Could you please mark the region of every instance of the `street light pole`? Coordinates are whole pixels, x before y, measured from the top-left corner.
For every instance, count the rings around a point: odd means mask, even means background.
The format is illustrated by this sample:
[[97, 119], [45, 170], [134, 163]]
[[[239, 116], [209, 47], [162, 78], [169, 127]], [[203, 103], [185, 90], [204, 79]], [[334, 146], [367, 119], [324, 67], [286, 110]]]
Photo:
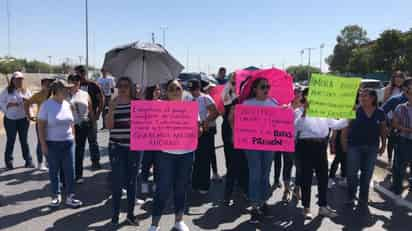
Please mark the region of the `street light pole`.
[[166, 30], [169, 28], [166, 26], [162, 26], [160, 29], [162, 30], [163, 42], [163, 47], [166, 47]]
[[89, 61], [89, 54], [88, 48], [89, 50], [88, 43], [88, 0], [85, 0], [85, 28], [86, 36], [85, 40], [86, 46], [86, 54], [85, 61], [86, 77], [88, 78]]
[[7, 57], [10, 58], [11, 56], [11, 29], [10, 22], [11, 18], [10, 9], [9, 0], [6, 0], [6, 5], [7, 21], [7, 25], [8, 41], [8, 50]]
[[322, 55], [323, 49], [325, 46], [325, 45], [323, 42], [320, 46], [320, 71], [322, 74], [322, 61], [323, 63], [322, 57], [323, 59]]

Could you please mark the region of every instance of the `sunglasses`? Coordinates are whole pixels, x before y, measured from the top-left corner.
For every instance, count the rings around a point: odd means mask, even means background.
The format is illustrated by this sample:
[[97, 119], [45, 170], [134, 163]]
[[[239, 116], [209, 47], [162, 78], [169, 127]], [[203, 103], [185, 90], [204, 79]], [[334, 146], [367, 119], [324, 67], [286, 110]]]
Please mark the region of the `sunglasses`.
[[266, 85], [262, 85], [258, 88], [262, 90], [267, 90], [271, 88], [271, 85], [265, 84]]
[[181, 92], [183, 89], [181, 87], [177, 86], [178, 87], [169, 87], [168, 90], [170, 92]]

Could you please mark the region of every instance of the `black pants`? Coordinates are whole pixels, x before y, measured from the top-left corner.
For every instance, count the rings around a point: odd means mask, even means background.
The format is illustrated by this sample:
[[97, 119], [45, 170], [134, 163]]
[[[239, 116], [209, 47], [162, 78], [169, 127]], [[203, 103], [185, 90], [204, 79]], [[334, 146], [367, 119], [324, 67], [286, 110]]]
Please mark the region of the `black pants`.
[[289, 183], [291, 179], [291, 176], [293, 164], [292, 153], [279, 152], [275, 152], [274, 159], [274, 182], [279, 184], [279, 180], [282, 168], [282, 158], [283, 160], [283, 169], [282, 173], [283, 177], [282, 179], [284, 183]]
[[340, 169], [341, 177], [344, 178], [346, 177], [346, 156], [347, 154], [343, 152], [344, 151], [338, 149], [336, 152], [335, 157], [331, 165], [329, 176], [329, 178], [335, 179], [334, 178], [336, 177], [336, 173], [339, 166], [340, 164]]
[[211, 127], [210, 129], [209, 127], [209, 132], [213, 134], [213, 139], [211, 140], [213, 149], [212, 148], [211, 157], [211, 165], [213, 173], [216, 174], [218, 173], [217, 163], [216, 154], [215, 141], [214, 136], [216, 135], [217, 131], [216, 127]]
[[111, 100], [111, 96], [105, 96], [104, 110], [102, 112], [102, 127], [105, 128], [106, 128], [105, 123], [105, 118], [107, 114], [109, 109], [109, 105]]
[[26, 118], [15, 120], [9, 119], [4, 115], [4, 126], [6, 133], [7, 143], [6, 141], [5, 158], [6, 166], [12, 165], [13, 161], [13, 154], [15, 141], [18, 133], [21, 146], [22, 154], [26, 164], [32, 163], [32, 159], [29, 148], [28, 141], [28, 132], [30, 124], [29, 120]]
[[210, 184], [210, 173], [211, 157], [214, 146], [213, 147], [214, 134], [206, 130], [199, 138], [198, 145], [197, 149], [195, 153], [195, 159], [193, 169], [192, 182], [192, 186], [194, 190], [209, 190]]
[[300, 160], [302, 173], [301, 179], [302, 195], [302, 203], [305, 208], [309, 208], [310, 206], [313, 171], [315, 171], [318, 183], [318, 199], [319, 197], [318, 205], [322, 207], [327, 205], [327, 194], [328, 172], [327, 149], [327, 142], [325, 138], [325, 141], [319, 142], [320, 141], [303, 140], [299, 140], [297, 144], [297, 153]]
[[83, 177], [83, 164], [85, 149], [86, 141], [89, 130], [91, 126], [89, 122], [83, 122], [78, 125], [75, 125], [75, 175], [75, 179], [79, 179]]
[[245, 194], [248, 195], [248, 167], [246, 158], [245, 153], [241, 150], [234, 149], [234, 146], [233, 146], [231, 129], [227, 120], [224, 120], [222, 127], [222, 138], [224, 142], [224, 152], [227, 172], [226, 176], [224, 197], [227, 201], [230, 199], [234, 190], [235, 183], [237, 183]]

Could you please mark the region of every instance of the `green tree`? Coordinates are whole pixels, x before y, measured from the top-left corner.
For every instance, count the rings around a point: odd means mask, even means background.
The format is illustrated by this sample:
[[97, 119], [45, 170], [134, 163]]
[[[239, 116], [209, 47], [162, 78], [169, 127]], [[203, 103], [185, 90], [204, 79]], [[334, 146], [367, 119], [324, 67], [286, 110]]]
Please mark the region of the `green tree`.
[[336, 39], [337, 43], [334, 49], [333, 54], [326, 59], [326, 61], [329, 65], [332, 72], [338, 72], [345, 73], [351, 70], [349, 63], [354, 50], [363, 46], [369, 42], [369, 38], [367, 36], [367, 32], [361, 26], [357, 25], [347, 25], [340, 33]]
[[407, 70], [412, 76], [412, 27], [404, 36], [404, 49], [405, 59], [404, 57], [405, 65], [405, 70]]
[[374, 67], [374, 57], [373, 50], [369, 47], [360, 47], [352, 50], [352, 53], [348, 63], [348, 72], [359, 74], [366, 74], [372, 72]]
[[375, 64], [380, 70], [390, 73], [395, 70], [399, 69], [403, 69], [405, 62], [405, 43], [402, 32], [398, 30], [385, 30], [376, 41], [374, 48]]

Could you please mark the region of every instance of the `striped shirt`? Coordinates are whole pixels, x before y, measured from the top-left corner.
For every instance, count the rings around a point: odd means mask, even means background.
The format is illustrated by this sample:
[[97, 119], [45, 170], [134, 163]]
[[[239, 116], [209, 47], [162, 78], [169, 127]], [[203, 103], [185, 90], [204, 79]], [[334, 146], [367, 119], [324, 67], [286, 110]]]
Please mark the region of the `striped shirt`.
[[116, 107], [113, 112], [114, 120], [114, 126], [110, 131], [110, 139], [109, 139], [111, 144], [117, 144], [123, 146], [129, 147], [130, 145], [130, 117], [131, 107], [130, 103], [128, 104], [120, 104], [116, 105]]

